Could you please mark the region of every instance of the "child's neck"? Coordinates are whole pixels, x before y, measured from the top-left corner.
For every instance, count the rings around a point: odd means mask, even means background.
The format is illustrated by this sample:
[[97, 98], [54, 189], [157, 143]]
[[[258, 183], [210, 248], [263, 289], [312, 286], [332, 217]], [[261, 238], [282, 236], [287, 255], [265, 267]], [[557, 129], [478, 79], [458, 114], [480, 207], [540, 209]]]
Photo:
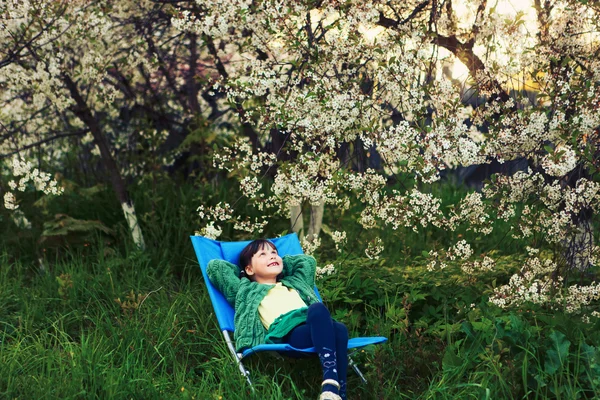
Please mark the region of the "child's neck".
[[275, 278], [259, 278], [261, 279], [256, 279], [257, 284], [258, 283], [265, 284], [275, 284], [277, 283], [277, 279]]

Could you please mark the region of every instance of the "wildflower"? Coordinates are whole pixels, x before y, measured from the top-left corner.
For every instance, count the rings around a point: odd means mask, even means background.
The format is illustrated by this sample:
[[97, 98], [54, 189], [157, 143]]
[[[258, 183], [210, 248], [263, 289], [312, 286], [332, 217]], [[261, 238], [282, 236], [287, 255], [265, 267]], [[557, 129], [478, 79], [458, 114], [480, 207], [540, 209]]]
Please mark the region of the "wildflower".
[[323, 267], [317, 267], [316, 271], [316, 275], [317, 279], [333, 274], [335, 272], [335, 268], [333, 264], [328, 264]]

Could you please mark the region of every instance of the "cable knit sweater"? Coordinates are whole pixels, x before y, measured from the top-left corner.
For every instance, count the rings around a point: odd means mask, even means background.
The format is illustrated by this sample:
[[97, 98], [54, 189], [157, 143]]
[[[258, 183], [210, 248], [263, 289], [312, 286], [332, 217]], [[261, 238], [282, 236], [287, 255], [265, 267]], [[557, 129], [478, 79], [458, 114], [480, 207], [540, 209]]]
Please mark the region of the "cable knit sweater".
[[[240, 267], [224, 260], [211, 260], [207, 267], [207, 273], [211, 281], [233, 307], [235, 312], [234, 318], [235, 330], [234, 337], [237, 351], [265, 343], [280, 343], [282, 338], [294, 328], [306, 320], [306, 307], [289, 312], [278, 317], [271, 325], [268, 331], [264, 328], [259, 316], [258, 306], [274, 284], [261, 284], [245, 278], [239, 278]], [[313, 257], [305, 255], [288, 256], [283, 256], [283, 277], [280, 281], [284, 286], [295, 289], [306, 304], [309, 305], [319, 301], [313, 290], [316, 267], [316, 262]]]

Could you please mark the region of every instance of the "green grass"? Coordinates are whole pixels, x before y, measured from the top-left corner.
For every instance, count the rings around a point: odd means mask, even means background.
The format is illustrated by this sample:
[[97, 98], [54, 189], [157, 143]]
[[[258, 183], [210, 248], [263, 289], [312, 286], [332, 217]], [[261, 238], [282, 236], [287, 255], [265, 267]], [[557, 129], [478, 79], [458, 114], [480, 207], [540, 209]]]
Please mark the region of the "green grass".
[[[7, 255], [2, 256], [2, 273], [0, 277], [0, 318], [3, 322], [0, 334], [0, 398], [212, 398], [300, 398], [316, 396], [319, 379], [317, 359], [279, 360], [262, 355], [248, 361], [256, 387], [256, 395], [249, 394], [247, 386], [231, 360], [220, 335], [199, 271], [180, 278], [149, 273], [150, 266], [143, 257], [113, 258], [90, 263], [90, 255], [75, 254], [55, 264], [48, 273], [39, 274], [19, 263], [7, 263]], [[380, 366], [373, 364], [365, 369], [375, 373]], [[152, 269], [159, 271], [167, 265], [153, 265]], [[351, 383], [356, 386], [359, 380], [354, 376]], [[362, 389], [367, 394], [373, 387]]]
[[[317, 399], [320, 376], [317, 359], [279, 359], [263, 353], [246, 360], [256, 391], [250, 391], [223, 343], [188, 236], [198, 227], [195, 210], [199, 204], [223, 197], [229, 188], [206, 185], [133, 190], [148, 246], [145, 252], [136, 251], [128, 239], [118, 205], [108, 190], [88, 199], [74, 192], [48, 205], [32, 217], [34, 229], [20, 233], [8, 223], [0, 239], [0, 348], [0, 398], [45, 399]], [[390, 339], [386, 344], [367, 348], [354, 356], [369, 382], [365, 386], [351, 370], [348, 385], [351, 399], [415, 399], [592, 398], [600, 396], [600, 323], [583, 324], [578, 317], [570, 317], [539, 307], [507, 312], [490, 306], [486, 301], [492, 287], [502, 283], [522, 262], [521, 244], [480, 244], [496, 251], [497, 272], [468, 279], [452, 265], [443, 271], [426, 272], [420, 252], [425, 241], [441, 246], [452, 240], [432, 229], [416, 234], [408, 230], [379, 232], [387, 241], [386, 253], [376, 262], [348, 249], [339, 255], [326, 237], [317, 260], [337, 264], [338, 273], [319, 282], [324, 300], [335, 316], [348, 326], [353, 336], [382, 335]], [[115, 231], [114, 235], [85, 234], [40, 243], [41, 221], [51, 219], [54, 213], [67, 213], [74, 218], [98, 220]], [[328, 213], [326, 223], [336, 230], [340, 221], [350, 222], [359, 209], [344, 214]], [[443, 197], [459, 196], [461, 188], [442, 187]], [[279, 233], [286, 221], [274, 221], [266, 235]], [[240, 238], [231, 232], [223, 233], [228, 240]], [[370, 239], [355, 230], [358, 241]]]
[[[319, 379], [317, 359], [279, 359], [262, 354], [247, 361], [257, 392], [251, 393], [224, 346], [199, 273], [190, 259], [189, 273], [181, 277], [161, 272], [168, 264], [154, 264], [137, 252], [124, 257], [114, 256], [93, 261], [94, 252], [72, 254], [53, 264], [46, 273], [35, 273], [36, 267], [7, 262], [8, 256], [3, 256], [0, 277], [0, 398], [154, 398], [293, 399], [316, 398]], [[440, 399], [463, 398], [519, 398], [525, 395], [524, 384], [517, 379], [521, 367], [524, 381], [536, 375], [528, 370], [532, 365], [539, 371], [544, 372], [544, 355], [533, 342], [546, 340], [542, 331], [523, 322], [516, 332], [531, 341], [516, 341], [523, 350], [514, 355], [528, 354], [509, 370], [504, 363], [511, 361], [508, 347], [499, 348], [498, 332], [483, 326], [485, 322], [507, 320], [503, 315], [480, 317], [468, 314], [454, 317], [457, 304], [447, 305], [452, 311], [426, 318], [436, 302], [413, 299], [409, 325], [401, 325], [391, 311], [407, 306], [407, 297], [400, 295], [386, 300], [383, 306], [365, 296], [365, 303], [350, 306], [342, 300], [325, 299], [335, 311], [345, 310], [341, 319], [348, 324], [354, 335], [380, 334], [391, 338], [387, 344], [366, 349], [355, 356], [369, 382], [365, 387], [350, 370], [349, 386], [354, 399], [405, 398]], [[585, 386], [584, 374], [593, 373], [579, 351], [560, 373], [546, 376], [547, 386], [538, 388], [538, 398], [552, 397], [552, 388], [598, 394], [595, 386]], [[473, 318], [473, 332], [448, 328]], [[330, 289], [341, 283], [330, 280], [321, 283]]]

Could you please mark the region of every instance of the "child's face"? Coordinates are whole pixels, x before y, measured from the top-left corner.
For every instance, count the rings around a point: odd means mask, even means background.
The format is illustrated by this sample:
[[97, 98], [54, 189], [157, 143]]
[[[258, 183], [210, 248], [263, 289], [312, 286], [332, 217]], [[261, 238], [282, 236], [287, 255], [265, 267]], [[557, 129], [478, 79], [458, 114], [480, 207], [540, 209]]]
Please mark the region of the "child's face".
[[282, 259], [278, 254], [277, 250], [266, 244], [253, 255], [251, 261], [250, 265], [245, 267], [246, 274], [253, 277], [254, 280], [259, 283], [276, 283], [276, 279], [283, 269], [283, 264]]

